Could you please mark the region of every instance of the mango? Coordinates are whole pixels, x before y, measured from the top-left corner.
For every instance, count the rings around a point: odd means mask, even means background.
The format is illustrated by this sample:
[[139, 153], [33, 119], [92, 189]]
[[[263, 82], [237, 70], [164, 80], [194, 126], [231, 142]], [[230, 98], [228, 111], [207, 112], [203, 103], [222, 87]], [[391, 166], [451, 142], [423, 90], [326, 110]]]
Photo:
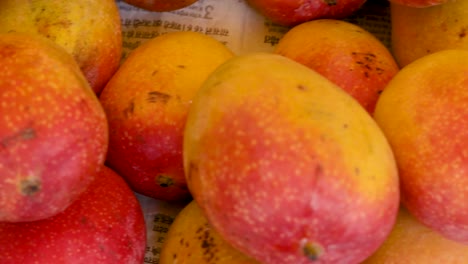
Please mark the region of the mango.
[[394, 56], [400, 67], [404, 66], [419, 58], [437, 51], [448, 49], [468, 49], [468, 30], [467, 26], [468, 12], [468, 0], [458, 0], [456, 1], [448, 1], [445, 3], [424, 8], [412, 7], [395, 3], [391, 3], [390, 9], [391, 21], [391, 44]]
[[371, 114], [373, 113], [378, 97], [390, 79], [398, 72], [399, 68], [393, 56], [385, 45], [371, 33], [359, 26], [342, 20], [330, 19], [319, 19], [303, 23], [292, 28], [281, 38], [274, 50], [275, 53], [288, 57], [307, 66], [321, 74], [342, 88], [352, 96]]
[[316, 72], [301, 64], [283, 56], [269, 53], [250, 53], [245, 55], [233, 57], [218, 67], [207, 79], [197, 93], [189, 110], [184, 133], [184, 167], [189, 189], [209, 222], [222, 238], [238, 250], [263, 263], [358, 263], [374, 252], [385, 239], [394, 224], [399, 203], [399, 183], [396, 165], [392, 151], [383, 134], [372, 118], [358, 102], [340, 88]]
[[196, 202], [192, 199], [180, 212], [176, 217], [170, 227], [163, 244], [160, 255], [159, 264], [183, 263], [188, 264], [209, 264], [213, 263], [220, 264], [260, 264], [260, 263], [236, 250], [229, 244], [223, 240], [220, 236], [211, 226]]
[[104, 163], [108, 145], [108, 128], [105, 112], [74, 59], [65, 49], [48, 39], [41, 36], [22, 33], [0, 33], [0, 221], [11, 222], [33, 221], [48, 218], [63, 211], [84, 192], [101, 168]]
[[468, 174], [468, 74], [468, 50], [444, 50], [423, 57], [407, 65], [391, 80], [379, 99], [376, 106], [374, 117], [391, 145], [397, 162], [401, 183], [402, 202], [418, 220], [449, 238], [464, 243], [468, 243]]
[[465, 264], [468, 259], [468, 245], [463, 244], [446, 238], [437, 232], [426, 226], [412, 216], [405, 207], [401, 207], [394, 227], [384, 243], [372, 256], [365, 260], [362, 264], [392, 264], [396, 263], [415, 264], [438, 264], [442, 263], [459, 264]]
[[95, 93], [99, 94], [107, 82], [117, 69], [120, 63], [122, 50], [122, 36], [120, 16], [116, 1], [112, 0], [69, 0], [65, 1], [57, 0], [1, 0], [0, 5], [0, 32], [4, 33], [11, 32], [20, 32], [40, 35], [55, 42], [73, 56]]
[[165, 12], [177, 10], [188, 6], [198, 1], [196, 0], [125, 0], [123, 1], [129, 4], [146, 10], [157, 12]]
[[187, 113], [193, 96], [206, 78], [215, 68], [233, 55], [227, 47], [212, 37], [196, 32], [182, 31], [161, 35], [146, 42], [133, 51], [106, 85], [99, 98], [108, 118], [109, 128], [109, 146], [106, 164], [127, 179], [132, 189], [139, 193], [153, 198], [165, 200], [184, 200], [191, 197], [186, 185], [183, 167], [182, 154], [183, 130]]
[[82, 263], [105, 264], [113, 263], [132, 264], [142, 264], [146, 245], [146, 232], [145, 219], [140, 205], [133, 192], [120, 176], [107, 167], [103, 166], [97, 176], [79, 198], [63, 211], [49, 218], [37, 221], [14, 223], [0, 222], [0, 258], [2, 264], [33, 263]]
[[306, 1], [302, 0], [247, 0], [246, 2], [253, 8], [268, 19], [278, 24], [286, 26], [294, 26], [312, 20], [324, 18], [341, 19], [349, 16], [361, 8], [361, 7], [367, 0], [310, 0]]

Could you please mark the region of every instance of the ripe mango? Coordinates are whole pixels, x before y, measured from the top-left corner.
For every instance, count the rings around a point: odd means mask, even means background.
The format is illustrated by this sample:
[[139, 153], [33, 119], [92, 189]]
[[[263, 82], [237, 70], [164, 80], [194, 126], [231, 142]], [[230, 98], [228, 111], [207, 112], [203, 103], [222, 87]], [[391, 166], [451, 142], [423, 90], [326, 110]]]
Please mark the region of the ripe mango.
[[233, 55], [227, 47], [212, 37], [197, 32], [182, 31], [169, 33], [153, 38], [137, 48], [130, 54], [103, 90], [99, 98], [108, 118], [110, 134], [107, 164], [121, 175], [126, 178], [133, 190], [141, 194], [158, 199], [167, 200], [183, 200], [190, 197], [186, 184], [183, 168], [182, 155], [183, 130], [185, 120], [192, 98], [205, 79], [215, 68]]
[[468, 12], [468, 0], [458, 0], [456, 1], [447, 1], [446, 3], [424, 8], [411, 7], [399, 4], [391, 3], [390, 9], [391, 21], [391, 42], [393, 53], [400, 67], [402, 67], [417, 59], [440, 50], [451, 49], [468, 49], [468, 30], [467, 26]]
[[388, 235], [396, 217], [399, 201], [398, 175], [392, 152], [384, 136], [372, 118], [358, 102], [340, 88], [316, 72], [299, 63], [280, 55], [267, 53], [251, 53], [232, 58], [216, 69], [204, 83], [194, 98], [188, 114], [184, 135], [184, 165], [189, 189], [210, 223], [223, 239], [239, 250], [263, 263], [358, 263], [375, 251]]
[[20, 32], [40, 35], [49, 39], [58, 44], [73, 56], [95, 93], [98, 95], [119, 66], [122, 54], [122, 37], [120, 16], [116, 1], [112, 0], [69, 0], [65, 1], [59, 0], [1, 0], [0, 5], [0, 32]]
[[15, 223], [0, 222], [0, 258], [2, 264], [61, 263], [82, 263], [105, 264], [113, 263], [132, 264], [142, 264], [146, 245], [146, 231], [145, 220], [141, 206], [132, 191], [122, 178], [107, 167], [103, 166], [96, 177], [79, 197], [67, 209], [49, 218], [38, 221]]
[[423, 57], [406, 66], [391, 80], [379, 99], [373, 116], [386, 136], [393, 150], [398, 165], [401, 182], [402, 202], [417, 219], [451, 239], [468, 244], [468, 147], [468, 50], [444, 50]]
[[264, 16], [270, 20], [281, 25], [288, 26], [293, 26], [308, 21], [316, 19], [324, 18], [341, 19], [349, 16], [361, 8], [361, 7], [367, 0], [308, 0], [307, 1], [301, 0], [247, 0], [247, 3]]
[[280, 40], [274, 51], [275, 53], [285, 56], [301, 63], [320, 73], [350, 94], [372, 115], [375, 105], [380, 94], [388, 82], [398, 72], [399, 68], [393, 56], [385, 45], [371, 33], [359, 26], [342, 20], [330, 19], [319, 19], [300, 24], [290, 29]]
[[159, 264], [171, 264], [175, 263], [196, 264], [260, 264], [260, 263], [235, 249], [221, 238], [219, 234], [211, 227], [195, 200], [193, 200], [185, 206], [176, 217], [169, 230], [165, 238], [160, 255]]
[[438, 264], [442, 263], [459, 264], [463, 264], [467, 263], [468, 257], [468, 245], [463, 244], [446, 238], [430, 228], [424, 225], [410, 214], [406, 208], [401, 207], [394, 227], [384, 243], [372, 256], [365, 260], [362, 264], [394, 264], [398, 263], [413, 264]]
[[160, 12], [166, 12], [175, 10], [183, 8], [188, 6], [198, 1], [196, 0], [124, 0], [124, 2], [137, 7], [151, 11]]
[[108, 145], [108, 126], [104, 111], [73, 57], [57, 44], [41, 36], [22, 33], [0, 33], [0, 221], [14, 222], [39, 220], [50, 217], [66, 209], [87, 187], [98, 172], [104, 162]]

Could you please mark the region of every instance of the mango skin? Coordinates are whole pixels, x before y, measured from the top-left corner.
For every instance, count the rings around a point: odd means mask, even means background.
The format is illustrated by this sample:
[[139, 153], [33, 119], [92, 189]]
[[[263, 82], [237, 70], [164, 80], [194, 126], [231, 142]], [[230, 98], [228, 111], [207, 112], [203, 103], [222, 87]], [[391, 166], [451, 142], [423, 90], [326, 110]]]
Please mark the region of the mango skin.
[[112, 0], [69, 0], [65, 1], [57, 0], [38, 0], [34, 1], [22, 0], [5, 0], [0, 2], [0, 32], [22, 32], [30, 34], [38, 34], [55, 42], [73, 56], [95, 93], [99, 94], [107, 82], [119, 66], [122, 53], [122, 37], [120, 15], [116, 2]]
[[468, 245], [463, 244], [446, 238], [430, 228], [424, 225], [411, 215], [406, 208], [401, 207], [394, 227], [384, 243], [372, 256], [365, 260], [362, 264], [394, 264], [398, 263], [413, 264], [438, 264], [442, 263], [459, 264], [466, 264], [468, 257]]
[[390, 4], [391, 26], [391, 45], [394, 56], [401, 68], [419, 58], [437, 51], [448, 49], [468, 49], [468, 29], [466, 28], [468, 16], [468, 1], [464, 0], [458, 0], [456, 1], [448, 1], [445, 3], [425, 8], [415, 8], [393, 3]]
[[188, 110], [194, 95], [208, 75], [218, 66], [233, 55], [229, 49], [214, 38], [198, 33], [185, 31], [165, 34], [148, 41], [133, 51], [114, 75], [103, 90], [99, 98], [108, 118], [110, 134], [109, 139], [109, 148], [106, 163], [121, 175], [126, 178], [132, 189], [141, 194], [158, 199], [167, 200], [184, 200], [191, 197], [186, 185], [182, 157], [183, 128]]
[[82, 263], [105, 264], [111, 263], [142, 264], [146, 245], [146, 229], [144, 216], [140, 205], [133, 192], [121, 177], [109, 168], [103, 166], [97, 176], [79, 198], [65, 210], [58, 214], [43, 220], [29, 222], [13, 223], [0, 222], [0, 257], [2, 264], [31, 263]]
[[367, 1], [365, 0], [296, 0], [247, 0], [247, 3], [264, 16], [270, 20], [281, 25], [288, 26], [294, 26], [313, 19], [327, 18], [342, 19], [352, 14], [359, 9]]
[[161, 250], [159, 264], [183, 263], [188, 264], [260, 264], [260, 263], [238, 251], [222, 239], [222, 238], [211, 226], [196, 202], [192, 200], [181, 210], [172, 223], [166, 236]]
[[369, 32], [357, 25], [342, 20], [330, 19], [319, 19], [306, 22], [291, 28], [280, 40], [274, 51], [277, 54], [283, 55], [309, 67], [321, 74], [345, 90], [352, 96], [371, 114], [373, 113], [378, 97], [387, 84], [399, 70], [397, 63], [385, 45]]
[[104, 111], [72, 56], [54, 42], [40, 36], [18, 33], [0, 34], [0, 221], [11, 222], [33, 221], [48, 218], [66, 209], [87, 187], [99, 171], [105, 159], [108, 145], [108, 127]]
[[198, 1], [196, 0], [124, 0], [125, 2], [129, 4], [146, 10], [158, 12], [165, 12], [177, 10], [188, 6]]
[[374, 118], [385, 134], [393, 150], [398, 165], [401, 182], [402, 202], [418, 220], [449, 238], [464, 243], [468, 243], [468, 206], [466, 198], [468, 194], [468, 155], [467, 151], [468, 133], [468, 78], [466, 74], [468, 70], [468, 50], [444, 50], [423, 57], [404, 67], [388, 84], [377, 103]]
[[279, 55], [266, 53], [253, 53], [234, 57], [219, 67], [210, 75], [197, 94], [189, 111], [184, 134], [184, 165], [189, 189], [208, 220], [219, 234], [232, 246], [263, 263], [358, 263], [375, 251], [390, 231], [396, 217], [399, 201], [398, 175], [392, 152], [383, 134], [367, 112], [350, 96], [341, 89], [314, 71], [292, 60]]

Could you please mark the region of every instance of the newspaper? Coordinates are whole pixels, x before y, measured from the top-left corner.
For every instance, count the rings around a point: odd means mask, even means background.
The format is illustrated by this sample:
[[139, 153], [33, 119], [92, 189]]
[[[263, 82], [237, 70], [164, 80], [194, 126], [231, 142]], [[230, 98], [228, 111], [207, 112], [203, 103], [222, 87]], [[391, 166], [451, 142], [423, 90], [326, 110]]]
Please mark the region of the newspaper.
[[169, 202], [157, 200], [137, 193], [135, 194], [143, 210], [147, 233], [147, 244], [145, 250], [144, 263], [148, 263], [155, 264], [159, 263], [159, 257], [164, 239], [175, 217], [188, 202]]
[[[254, 10], [243, 0], [200, 0], [185, 8], [169, 12], [153, 12], [141, 9], [127, 4], [121, 0], [116, 0], [121, 16], [123, 40], [123, 46], [122, 63], [130, 52], [146, 41], [153, 38], [169, 32], [180, 31], [195, 31], [211, 36], [227, 46], [230, 50], [239, 55], [250, 52], [267, 52], [272, 51], [281, 38], [290, 28], [273, 23]], [[159, 263], [159, 255], [164, 238], [174, 218], [186, 204], [165, 202], [136, 194], [142, 206], [147, 226], [147, 244], [144, 263]], [[387, 0], [368, 0], [362, 8], [354, 14], [344, 20], [357, 24], [375, 35], [385, 45], [390, 49], [390, 29], [389, 6]]]

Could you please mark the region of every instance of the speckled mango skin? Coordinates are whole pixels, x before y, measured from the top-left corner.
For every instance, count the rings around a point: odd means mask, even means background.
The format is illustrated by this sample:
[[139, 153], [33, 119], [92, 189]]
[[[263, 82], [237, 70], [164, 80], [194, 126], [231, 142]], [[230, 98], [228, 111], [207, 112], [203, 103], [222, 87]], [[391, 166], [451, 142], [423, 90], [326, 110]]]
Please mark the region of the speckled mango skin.
[[393, 56], [384, 44], [373, 35], [359, 26], [342, 20], [330, 19], [318, 19], [297, 25], [288, 31], [280, 40], [274, 51], [276, 53], [290, 58], [307, 66], [321, 74], [349, 93], [354, 98], [371, 114], [373, 113], [378, 97], [387, 84], [399, 70], [398, 66]]
[[146, 228], [143, 213], [140, 205], [133, 192], [121, 177], [109, 168], [103, 167], [83, 194], [63, 212], [43, 220], [30, 222], [14, 223], [0, 222], [0, 257], [2, 264], [31, 263], [81, 263], [106, 264], [111, 263], [142, 264], [146, 245]]
[[248, 3], [260, 13], [272, 21], [281, 25], [290, 26], [294, 26], [311, 20], [324, 18], [341, 19], [346, 17], [352, 14], [360, 8], [365, 2], [365, 0], [296, 0], [247, 0]]
[[193, 200], [185, 206], [176, 217], [170, 227], [169, 231], [166, 236], [160, 254], [159, 264], [171, 264], [175, 263], [194, 264], [260, 264], [260, 263], [235, 249], [221, 238], [219, 234], [211, 227], [195, 200]]
[[445, 50], [423, 57], [404, 67], [392, 80], [382, 94], [377, 104], [374, 117], [391, 144], [398, 165], [401, 182], [402, 201], [411, 213], [420, 221], [450, 238], [468, 244], [468, 205], [467, 201], [468, 191], [468, 91], [468, 50]]
[[468, 17], [468, 1], [463, 0], [457, 1], [448, 1], [444, 3], [426, 8], [420, 8], [410, 7], [392, 2], [390, 7], [391, 23], [391, 44], [393, 53], [401, 68], [415, 60], [424, 56], [441, 50], [450, 49], [468, 49], [468, 30], [466, 26]]
[[123, 0], [127, 3], [150, 11], [161, 12], [165, 12], [177, 10], [188, 6], [198, 1], [196, 0]]
[[62, 48], [46, 38], [18, 33], [0, 34], [0, 221], [31, 221], [47, 218], [62, 211], [84, 191], [104, 163], [108, 144], [108, 128], [105, 113], [98, 100], [73, 58]]
[[466, 264], [468, 257], [468, 245], [463, 244], [449, 239], [443, 236], [434, 230], [424, 225], [410, 214], [406, 208], [400, 206], [400, 211], [398, 215], [396, 223], [390, 234], [384, 243], [372, 256], [365, 260], [362, 264], [394, 264], [398, 263], [417, 264], [421, 263], [428, 264], [438, 264], [442, 263], [459, 264]]
[[233, 58], [218, 68], [206, 81], [193, 101], [187, 120], [184, 137], [184, 163], [189, 189], [209, 221], [222, 237], [237, 249], [264, 263], [357, 263], [367, 257], [384, 241], [395, 220], [399, 202], [398, 174], [392, 152], [384, 136], [369, 114], [350, 96], [341, 89], [311, 69], [281, 55], [262, 53], [253, 53]]
[[186, 186], [182, 157], [183, 129], [189, 106], [195, 93], [209, 74], [218, 66], [233, 55], [229, 49], [214, 38], [198, 33], [186, 31], [170, 33], [156, 37], [140, 46], [132, 52], [106, 86], [99, 97], [109, 121], [110, 137], [107, 164], [125, 178], [136, 192], [153, 198], [165, 200], [183, 200], [189, 198], [190, 194]]
[[0, 32], [22, 32], [41, 35], [57, 43], [73, 56], [95, 93], [99, 94], [120, 64], [122, 49], [122, 40], [120, 14], [116, 2], [112, 0], [69, 0], [65, 1], [57, 0], [38, 0], [34, 1], [22, 0], [5, 0], [0, 2]]

